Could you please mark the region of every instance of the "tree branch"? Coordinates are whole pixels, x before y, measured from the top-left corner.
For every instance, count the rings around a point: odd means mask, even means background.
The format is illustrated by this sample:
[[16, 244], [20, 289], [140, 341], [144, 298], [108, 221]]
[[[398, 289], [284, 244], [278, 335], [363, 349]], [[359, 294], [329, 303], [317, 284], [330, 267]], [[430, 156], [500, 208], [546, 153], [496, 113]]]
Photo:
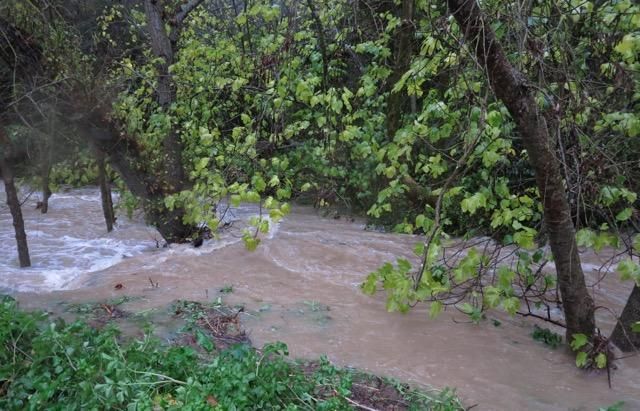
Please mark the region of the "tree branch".
[[175, 11], [175, 16], [173, 20], [176, 28], [180, 29], [184, 20], [188, 15], [192, 11], [201, 4], [205, 0], [191, 0], [179, 6], [176, 12]]

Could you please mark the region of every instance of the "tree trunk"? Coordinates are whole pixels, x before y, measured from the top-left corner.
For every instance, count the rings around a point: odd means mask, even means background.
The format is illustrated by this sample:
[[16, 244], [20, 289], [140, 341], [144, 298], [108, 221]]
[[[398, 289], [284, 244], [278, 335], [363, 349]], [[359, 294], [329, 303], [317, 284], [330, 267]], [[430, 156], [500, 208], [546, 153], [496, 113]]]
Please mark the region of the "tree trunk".
[[[174, 48], [176, 47], [178, 26], [174, 28], [174, 41], [166, 32], [161, 1], [155, 0], [145, 0], [144, 5], [147, 18], [147, 23], [153, 54], [161, 60], [157, 65], [158, 75], [157, 79], [156, 96], [157, 101], [167, 115], [171, 105], [176, 99], [176, 91], [172, 75], [168, 68], [174, 63]], [[181, 139], [173, 126], [163, 141], [164, 155], [164, 185], [163, 189], [167, 191], [167, 194], [176, 193], [182, 190], [186, 181], [182, 159], [183, 149]]]
[[100, 150], [96, 150], [96, 158], [98, 169], [98, 178], [101, 195], [101, 200], [103, 213], [108, 233], [112, 231], [115, 220], [113, 206], [111, 189], [107, 180], [105, 162], [105, 154]]
[[121, 136], [118, 127], [106, 120], [101, 114], [96, 112], [88, 123], [78, 124], [84, 131], [96, 148], [108, 154], [109, 164], [121, 177], [130, 191], [141, 200], [147, 222], [157, 228], [159, 232], [168, 243], [185, 242], [190, 241], [192, 237], [197, 231], [197, 227], [184, 224], [182, 218], [185, 211], [180, 209], [168, 210], [164, 204], [165, 193], [162, 189], [162, 176], [155, 176], [145, 170], [139, 169], [136, 165], [144, 162], [139, 156], [136, 145], [127, 136]]
[[48, 211], [48, 203], [50, 196], [51, 198], [52, 193], [50, 189], [50, 175], [51, 167], [50, 163], [46, 163], [48, 164], [43, 164], [42, 169], [42, 174], [41, 178], [42, 184], [42, 203], [40, 209], [42, 214], [46, 214]]
[[631, 331], [631, 328], [633, 324], [640, 321], [640, 287], [635, 285], [630, 295], [623, 311], [616, 326], [613, 331], [610, 340], [619, 348], [624, 352], [628, 352], [640, 350], [640, 333]]
[[27, 240], [21, 208], [14, 182], [13, 172], [8, 162], [4, 157], [0, 155], [0, 170], [4, 182], [6, 195], [6, 200], [12, 216], [18, 252], [20, 267], [28, 267], [31, 265], [28, 247]]
[[51, 195], [50, 185], [51, 159], [51, 141], [52, 137], [50, 133], [54, 130], [50, 126], [47, 135], [42, 135], [44, 141], [42, 145], [41, 168], [42, 203], [40, 209], [42, 214], [46, 214], [48, 211], [48, 202]]
[[[197, 230], [195, 226], [186, 225], [183, 221], [184, 211], [180, 209], [168, 210], [164, 203], [164, 196], [178, 193], [187, 187], [187, 179], [182, 161], [183, 145], [176, 129], [172, 127], [163, 141], [164, 165], [161, 178], [157, 179], [155, 186], [147, 187], [147, 196], [142, 198], [147, 216], [163, 236], [167, 242], [179, 242], [188, 241]], [[145, 0], [144, 5], [147, 22], [147, 26], [153, 54], [161, 60], [157, 67], [158, 73], [156, 93], [156, 100], [166, 113], [176, 98], [176, 90], [172, 75], [168, 68], [174, 63], [175, 51], [184, 20], [188, 14], [204, 0], [191, 0], [182, 4], [176, 13], [168, 18], [164, 12], [162, 2], [158, 0]], [[167, 26], [171, 27], [171, 33], [167, 32]]]
[[595, 328], [594, 303], [586, 287], [575, 238], [575, 230], [573, 224], [559, 165], [544, 117], [539, 113], [536, 101], [525, 77], [510, 64], [489, 23], [485, 18], [476, 0], [447, 0], [449, 11], [454, 17], [461, 28], [470, 50], [476, 54], [479, 63], [486, 72], [491, 86], [496, 96], [504, 103], [514, 120], [535, 172], [537, 185], [543, 201], [544, 221], [549, 237], [550, 246], [556, 266], [558, 282], [561, 294], [567, 327], [566, 332], [567, 341], [572, 341], [572, 336], [578, 332], [591, 337]]

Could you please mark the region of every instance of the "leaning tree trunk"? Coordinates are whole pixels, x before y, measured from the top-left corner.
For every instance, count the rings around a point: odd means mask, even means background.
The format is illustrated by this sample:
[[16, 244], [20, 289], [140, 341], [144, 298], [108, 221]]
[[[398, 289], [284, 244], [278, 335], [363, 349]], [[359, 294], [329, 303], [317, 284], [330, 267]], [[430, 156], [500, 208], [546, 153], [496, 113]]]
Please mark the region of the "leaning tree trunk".
[[6, 200], [12, 216], [18, 252], [20, 267], [28, 267], [31, 265], [28, 247], [27, 240], [21, 208], [14, 182], [13, 172], [8, 162], [4, 157], [0, 155], [0, 170], [4, 182], [6, 195]]
[[458, 23], [471, 51], [475, 53], [479, 63], [486, 72], [490, 84], [496, 96], [504, 103], [514, 120], [535, 172], [538, 189], [543, 201], [544, 219], [556, 268], [567, 328], [566, 333], [567, 340], [571, 341], [574, 334], [581, 333], [591, 337], [595, 329], [594, 304], [586, 286], [575, 239], [575, 231], [571, 218], [571, 213], [561, 175], [560, 168], [544, 117], [539, 111], [531, 88], [522, 73], [515, 69], [508, 60], [488, 21], [485, 18], [476, 0], [447, 0], [449, 11]]
[[614, 344], [624, 352], [628, 352], [640, 350], [640, 333], [631, 331], [632, 325], [637, 322], [640, 322], [640, 288], [638, 285], [634, 285], [632, 292], [628, 299], [627, 303], [611, 336], [610, 339]]
[[104, 152], [100, 150], [96, 150], [96, 158], [98, 169], [98, 179], [101, 195], [101, 200], [103, 213], [108, 233], [112, 231], [115, 220], [113, 206], [111, 189], [107, 180], [105, 161], [105, 156]]
[[144, 163], [132, 138], [122, 135], [118, 127], [106, 118], [105, 114], [95, 111], [87, 121], [78, 122], [78, 127], [82, 128], [96, 149], [108, 154], [109, 165], [118, 173], [130, 191], [140, 199], [147, 223], [157, 228], [160, 234], [168, 244], [189, 241], [197, 231], [197, 227], [192, 227], [183, 223], [182, 218], [184, 211], [180, 209], [169, 210], [164, 204], [164, 196], [166, 192], [161, 189], [163, 182], [162, 176], [155, 175], [135, 166]]

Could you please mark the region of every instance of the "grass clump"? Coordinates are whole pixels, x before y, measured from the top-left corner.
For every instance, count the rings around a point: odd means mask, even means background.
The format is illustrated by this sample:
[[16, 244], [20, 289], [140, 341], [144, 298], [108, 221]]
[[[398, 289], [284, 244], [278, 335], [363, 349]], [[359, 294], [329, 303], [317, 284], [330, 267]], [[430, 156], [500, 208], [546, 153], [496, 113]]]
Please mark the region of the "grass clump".
[[[287, 346], [282, 343], [267, 344], [260, 350], [245, 344], [237, 344], [215, 354], [204, 357], [190, 346], [163, 345], [160, 340], [147, 333], [140, 339], [124, 339], [113, 324], [94, 329], [81, 321], [66, 323], [60, 319], [51, 321], [46, 314], [20, 311], [12, 298], [3, 298], [0, 302], [0, 410], [40, 409], [63, 410], [120, 409], [149, 410], [350, 410], [364, 401], [358, 395], [364, 380], [356, 378], [352, 371], [337, 368], [324, 359], [312, 368], [288, 360]], [[458, 410], [462, 409], [456, 397], [447, 392], [441, 394], [416, 396], [414, 392], [395, 390], [396, 399], [391, 409], [413, 409]], [[377, 380], [376, 391], [389, 390]]]

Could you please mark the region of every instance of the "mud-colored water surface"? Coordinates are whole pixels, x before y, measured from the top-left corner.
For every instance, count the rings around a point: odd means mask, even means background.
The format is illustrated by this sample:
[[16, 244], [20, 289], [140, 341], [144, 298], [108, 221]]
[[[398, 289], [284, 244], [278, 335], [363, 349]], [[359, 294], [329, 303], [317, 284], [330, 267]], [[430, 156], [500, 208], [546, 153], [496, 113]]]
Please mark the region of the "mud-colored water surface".
[[[562, 349], [552, 349], [532, 339], [533, 322], [492, 312], [488, 317], [500, 320], [500, 327], [488, 320], [478, 325], [465, 323], [465, 318], [451, 309], [435, 320], [430, 320], [424, 308], [416, 308], [407, 315], [386, 313], [383, 296], [367, 297], [358, 289], [366, 274], [398, 256], [408, 257], [418, 237], [364, 231], [362, 222], [319, 217], [313, 209], [298, 207], [281, 222], [274, 226], [254, 253], [243, 247], [237, 226], [256, 210], [244, 206], [227, 215], [229, 221], [237, 220], [238, 224], [197, 249], [187, 245], [156, 248], [157, 233], [144, 225], [139, 217], [132, 220], [120, 215], [116, 231], [106, 234], [97, 189], [82, 189], [54, 195], [50, 201], [50, 212], [44, 216], [35, 209], [35, 197], [25, 202], [24, 209], [34, 268], [18, 269], [11, 222], [4, 200], [0, 197], [0, 288], [14, 295], [24, 308], [57, 306], [59, 302], [103, 300], [125, 295], [142, 297], [127, 303], [127, 311], [139, 312], [161, 307], [176, 299], [210, 301], [222, 295], [227, 303], [247, 305], [242, 319], [255, 345], [280, 339], [288, 344], [293, 357], [315, 357], [324, 354], [339, 365], [352, 366], [427, 387], [455, 387], [466, 404], [480, 410], [595, 410], [622, 400], [628, 410], [640, 410], [640, 356], [619, 361], [613, 375], [613, 389], [608, 389], [606, 374], [588, 374], [575, 368], [570, 355]], [[597, 303], [604, 303], [619, 311], [632, 287], [609, 277], [594, 290]], [[583, 254], [585, 270], [592, 271], [606, 259], [607, 255]], [[611, 319], [602, 318], [603, 327], [611, 327]]]

